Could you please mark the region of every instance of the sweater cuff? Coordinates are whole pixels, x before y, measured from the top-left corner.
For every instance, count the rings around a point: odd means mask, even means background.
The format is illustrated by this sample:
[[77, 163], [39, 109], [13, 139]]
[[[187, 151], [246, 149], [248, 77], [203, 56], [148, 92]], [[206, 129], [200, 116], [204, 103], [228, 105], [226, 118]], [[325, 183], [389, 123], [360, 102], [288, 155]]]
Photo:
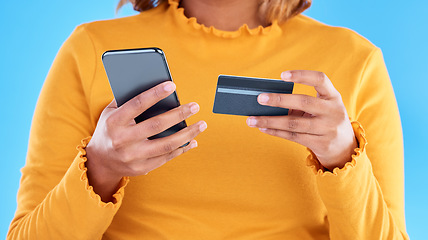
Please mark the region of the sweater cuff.
[[[89, 184], [86, 172], [85, 162], [87, 161], [85, 148], [91, 138], [85, 138], [77, 148], [79, 152], [58, 185], [49, 193], [46, 199], [50, 201], [45, 211], [50, 214], [51, 218], [45, 221], [52, 221], [52, 223], [65, 222], [73, 223], [70, 225], [58, 225], [56, 230], [59, 232], [68, 232], [72, 231], [73, 235], [72, 239], [101, 239], [101, 235], [104, 233], [111, 223], [114, 217], [121, 205], [124, 194], [124, 188], [128, 182], [128, 178], [123, 178], [120, 183], [120, 189], [113, 195], [114, 201], [106, 203], [102, 202], [100, 196], [94, 192], [92, 187]], [[54, 215], [52, 211], [58, 211]]]
[[103, 207], [108, 207], [118, 208], [121, 204], [122, 200], [124, 196], [124, 190], [129, 181], [129, 177], [123, 177], [120, 182], [117, 191], [113, 195], [112, 201], [107, 203], [103, 202], [98, 194], [94, 192], [93, 187], [89, 183], [87, 175], [87, 168], [85, 164], [87, 160], [86, 155], [86, 146], [90, 141], [92, 137], [87, 137], [80, 142], [82, 143], [76, 147], [79, 153], [76, 159], [77, 163], [78, 170], [80, 173], [80, 180], [84, 186], [87, 195], [96, 202], [98, 206]]
[[366, 153], [366, 149], [367, 141], [365, 135], [364, 130], [359, 122], [353, 120], [352, 126], [359, 145], [354, 151], [355, 151], [350, 162], [346, 163], [344, 167], [340, 168], [336, 168], [331, 172], [323, 169], [321, 165], [312, 153], [307, 157], [308, 164], [313, 170], [316, 176], [316, 180], [320, 195], [327, 208], [338, 208], [349, 207], [357, 201], [367, 192], [367, 188], [371, 183], [372, 168], [371, 163]]
[[337, 168], [339, 167], [334, 168], [332, 172], [323, 167], [321, 163], [318, 160], [314, 153], [308, 149], [311, 152], [307, 158], [307, 164], [313, 171], [315, 175], [320, 176], [325, 176], [332, 175], [336, 176], [352, 169], [356, 167], [357, 161], [361, 161], [358, 159], [365, 154], [367, 142], [364, 129], [358, 121], [352, 121], [351, 124], [353, 128], [355, 136], [357, 139], [358, 147], [354, 149], [354, 153], [351, 157], [351, 161], [347, 162], [342, 168]]

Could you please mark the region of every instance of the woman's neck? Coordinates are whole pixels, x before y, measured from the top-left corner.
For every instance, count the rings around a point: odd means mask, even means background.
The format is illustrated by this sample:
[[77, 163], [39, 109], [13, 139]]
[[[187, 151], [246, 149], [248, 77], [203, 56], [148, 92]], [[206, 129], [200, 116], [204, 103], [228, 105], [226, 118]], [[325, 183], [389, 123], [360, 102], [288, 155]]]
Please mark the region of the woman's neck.
[[199, 23], [209, 27], [212, 26], [220, 30], [229, 31], [234, 31], [240, 28], [242, 25], [247, 24], [251, 28], [255, 28], [261, 25], [265, 27], [264, 21], [261, 20], [258, 13], [259, 7], [258, 0], [181, 0], [180, 6], [184, 8], [184, 12], [187, 17], [195, 17]]

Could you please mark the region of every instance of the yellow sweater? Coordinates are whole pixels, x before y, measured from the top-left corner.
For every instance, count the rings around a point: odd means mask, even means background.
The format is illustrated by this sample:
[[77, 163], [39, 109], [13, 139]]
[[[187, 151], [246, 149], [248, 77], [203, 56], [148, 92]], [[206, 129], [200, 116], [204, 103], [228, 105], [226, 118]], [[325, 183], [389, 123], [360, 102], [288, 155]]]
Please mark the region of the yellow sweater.
[[[283, 24], [274, 23], [266, 28], [249, 29], [245, 25], [235, 32], [225, 32], [198, 24], [194, 18], [187, 19], [175, 0], [132, 17], [83, 24], [76, 28], [59, 52], [48, 75], [37, 105], [32, 126], [27, 161], [23, 169], [16, 214], [11, 224], [7, 239], [277, 239], [408, 239], [405, 228], [404, 211], [403, 147], [400, 120], [393, 91], [380, 50], [362, 37], [347, 29], [327, 26], [307, 17], [300, 15]], [[200, 146], [144, 176], [124, 178], [113, 202], [103, 203], [89, 184], [86, 176], [84, 144], [75, 151], [81, 140], [93, 133], [100, 114], [113, 97], [101, 59], [102, 53], [107, 50], [136, 48], [159, 47], [165, 51], [182, 105], [195, 100], [201, 106], [200, 112], [187, 121], [189, 125], [200, 120], [207, 121], [208, 129], [197, 137]], [[226, 74], [270, 78], [279, 78], [281, 72], [295, 69], [317, 70], [326, 73], [342, 96], [360, 145], [351, 162], [332, 172], [324, 172], [306, 148], [298, 144], [262, 133], [247, 126], [244, 117], [212, 114], [212, 110], [218, 74]], [[315, 91], [311, 87], [297, 86], [294, 91], [313, 95]]]

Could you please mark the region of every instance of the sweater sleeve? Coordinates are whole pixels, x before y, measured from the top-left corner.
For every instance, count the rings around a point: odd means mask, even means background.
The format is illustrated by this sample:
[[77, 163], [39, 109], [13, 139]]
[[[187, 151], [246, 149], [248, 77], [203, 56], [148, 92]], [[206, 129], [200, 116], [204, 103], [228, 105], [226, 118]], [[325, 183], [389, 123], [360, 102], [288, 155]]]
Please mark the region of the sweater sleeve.
[[401, 124], [395, 97], [380, 49], [376, 48], [370, 55], [363, 70], [360, 84], [355, 101], [355, 117], [357, 121], [352, 122], [355, 134], [359, 143], [359, 148], [355, 149], [355, 153], [352, 157], [352, 161], [347, 163], [342, 169], [336, 168], [331, 173], [321, 169], [314, 156], [310, 155], [308, 159], [316, 174], [316, 179], [320, 195], [327, 209], [330, 226], [330, 239], [408, 239], [406, 232], [404, 216], [404, 185], [403, 148]]
[[22, 175], [17, 198], [18, 206], [6, 239], [100, 239], [120, 207], [124, 193], [124, 187], [129, 179], [123, 178], [114, 197], [112, 202], [104, 203], [88, 183], [85, 164], [86, 159], [84, 147], [89, 142], [88, 138], [83, 140], [77, 152], [76, 147], [82, 139], [92, 134], [95, 126], [90, 120], [90, 113], [84, 86], [92, 81], [96, 62], [96, 58], [91, 40], [82, 25], [75, 30], [63, 45], [55, 59], [47, 77], [38, 100], [32, 124], [26, 163], [22, 170]]

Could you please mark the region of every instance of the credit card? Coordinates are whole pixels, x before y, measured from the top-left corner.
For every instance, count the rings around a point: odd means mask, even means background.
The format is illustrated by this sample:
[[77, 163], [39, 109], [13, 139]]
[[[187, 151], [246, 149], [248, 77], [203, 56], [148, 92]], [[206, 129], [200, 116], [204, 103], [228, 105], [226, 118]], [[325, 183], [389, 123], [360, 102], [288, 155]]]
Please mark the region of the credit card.
[[292, 94], [294, 85], [292, 82], [286, 82], [282, 80], [259, 78], [224, 75], [219, 75], [213, 109], [213, 113], [248, 116], [271, 116], [288, 115], [288, 109], [261, 105], [257, 101], [258, 95], [262, 93], [269, 93]]

